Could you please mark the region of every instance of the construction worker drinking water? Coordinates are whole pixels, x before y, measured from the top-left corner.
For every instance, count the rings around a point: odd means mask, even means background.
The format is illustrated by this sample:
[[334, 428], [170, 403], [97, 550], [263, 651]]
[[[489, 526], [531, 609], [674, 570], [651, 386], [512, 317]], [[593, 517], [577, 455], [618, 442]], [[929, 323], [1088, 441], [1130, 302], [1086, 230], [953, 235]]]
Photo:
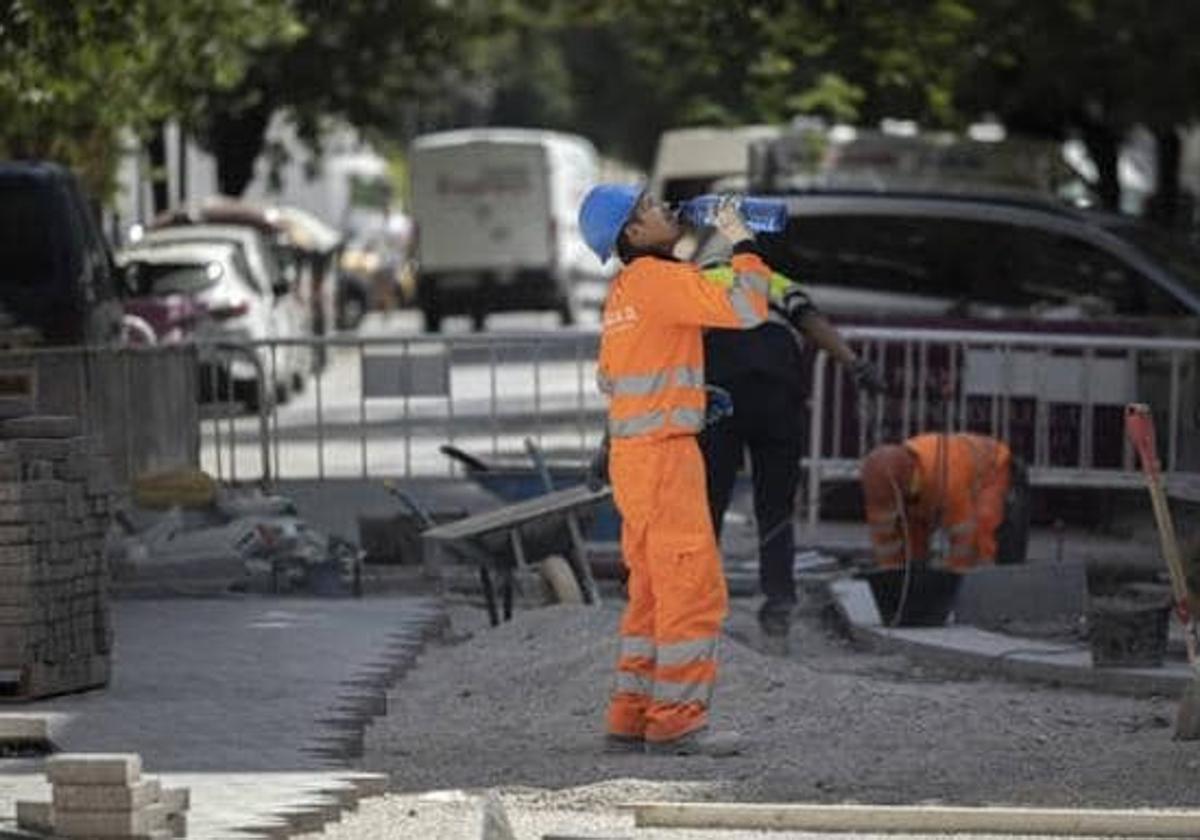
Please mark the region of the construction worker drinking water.
[[629, 572], [628, 602], [620, 623], [620, 644], [616, 677], [606, 716], [608, 748], [684, 754], [730, 755], [738, 750], [736, 735], [709, 730], [709, 708], [717, 671], [716, 648], [727, 606], [727, 591], [708, 507], [704, 463], [695, 437], [704, 424], [706, 406], [702, 328], [753, 328], [767, 317], [770, 270], [756, 251], [754, 240], [731, 199], [722, 202], [715, 227], [733, 243], [733, 280], [726, 289], [705, 280], [695, 265], [676, 260], [671, 254], [683, 231], [672, 212], [634, 186], [601, 184], [589, 192], [580, 208], [580, 227], [586, 242], [603, 263], [615, 252], [624, 266], [610, 286], [604, 305], [598, 379], [608, 398], [608, 472], [622, 520], [621, 551]]

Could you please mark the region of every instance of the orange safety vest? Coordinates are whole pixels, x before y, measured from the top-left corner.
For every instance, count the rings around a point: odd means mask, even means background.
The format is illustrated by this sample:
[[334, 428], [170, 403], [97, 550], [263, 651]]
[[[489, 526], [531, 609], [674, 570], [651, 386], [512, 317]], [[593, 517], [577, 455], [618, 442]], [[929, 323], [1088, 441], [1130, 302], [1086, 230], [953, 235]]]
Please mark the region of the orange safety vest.
[[767, 318], [770, 269], [756, 254], [744, 252], [733, 255], [734, 282], [726, 289], [707, 281], [693, 264], [649, 256], [636, 258], [616, 276], [605, 301], [597, 379], [599, 387], [610, 397], [608, 430], [613, 441], [659, 439], [701, 431], [704, 422], [705, 404], [702, 327], [752, 328]]

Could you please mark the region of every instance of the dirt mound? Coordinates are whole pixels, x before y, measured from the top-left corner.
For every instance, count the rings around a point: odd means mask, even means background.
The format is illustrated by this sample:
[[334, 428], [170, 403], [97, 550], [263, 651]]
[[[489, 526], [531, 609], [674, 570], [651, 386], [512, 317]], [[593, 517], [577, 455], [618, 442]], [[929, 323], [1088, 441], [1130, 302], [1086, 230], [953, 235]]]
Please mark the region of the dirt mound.
[[768, 658], [729, 636], [723, 639], [713, 725], [742, 732], [748, 746], [743, 756], [721, 759], [602, 754], [600, 747], [603, 711], [616, 655], [617, 608], [558, 607], [520, 612], [510, 624], [479, 630], [462, 643], [434, 648], [389, 697], [389, 714], [368, 733], [366, 764], [393, 774], [394, 785], [403, 790], [494, 787], [548, 789], [581, 788], [554, 796], [556, 807], [592, 807], [654, 796], [750, 800], [987, 803], [1076, 806], [1200, 806], [1200, 746], [1171, 741], [1174, 702], [1137, 700], [982, 680], [962, 681], [921, 671], [900, 659], [862, 656], [825, 637], [815, 625], [797, 629], [791, 659]]

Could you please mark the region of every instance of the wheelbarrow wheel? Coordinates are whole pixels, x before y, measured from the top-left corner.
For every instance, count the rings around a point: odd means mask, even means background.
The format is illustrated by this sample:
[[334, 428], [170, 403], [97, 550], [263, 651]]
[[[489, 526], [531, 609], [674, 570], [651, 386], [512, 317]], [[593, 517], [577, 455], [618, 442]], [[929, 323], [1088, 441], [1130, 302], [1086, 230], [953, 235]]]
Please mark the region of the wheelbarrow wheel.
[[584, 604], [582, 590], [570, 565], [565, 558], [560, 555], [549, 555], [540, 562], [540, 573], [549, 590], [553, 603], [568, 604]]

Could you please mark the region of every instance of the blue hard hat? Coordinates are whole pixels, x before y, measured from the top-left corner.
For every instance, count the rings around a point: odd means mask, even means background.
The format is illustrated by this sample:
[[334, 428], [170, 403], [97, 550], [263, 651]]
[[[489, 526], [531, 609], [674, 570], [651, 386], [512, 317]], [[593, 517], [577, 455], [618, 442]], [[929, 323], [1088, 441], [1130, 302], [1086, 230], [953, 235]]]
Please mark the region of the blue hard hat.
[[642, 193], [642, 189], [636, 186], [620, 184], [603, 184], [593, 187], [585, 197], [579, 210], [579, 226], [584, 240], [603, 263], [611, 256], [621, 230], [629, 219]]

